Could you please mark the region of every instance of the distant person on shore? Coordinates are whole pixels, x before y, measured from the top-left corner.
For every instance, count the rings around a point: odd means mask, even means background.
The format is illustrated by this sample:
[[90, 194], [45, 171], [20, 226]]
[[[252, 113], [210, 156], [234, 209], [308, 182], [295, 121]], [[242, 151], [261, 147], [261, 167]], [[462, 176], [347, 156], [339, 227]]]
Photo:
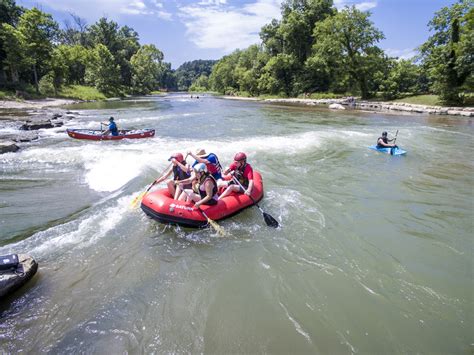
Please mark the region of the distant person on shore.
[[[252, 192], [254, 183], [253, 182], [253, 169], [250, 164], [247, 163], [247, 158], [245, 153], [241, 152], [234, 155], [234, 162], [223, 173], [223, 179], [228, 181], [227, 183], [227, 187], [223, 193], [218, 197], [221, 199], [227, 196], [233, 192], [239, 193], [243, 193], [248, 196], [250, 196]], [[234, 181], [234, 179], [238, 181], [240, 185]]]
[[[173, 178], [167, 181], [167, 185], [168, 191], [173, 198], [177, 200], [181, 191], [178, 192], [176, 188], [176, 184], [180, 182], [181, 180], [185, 180], [189, 178], [191, 174], [189, 173], [190, 167], [186, 163], [186, 161], [181, 153], [175, 153], [168, 159], [172, 164], [166, 172], [159, 178], [155, 181], [155, 185], [165, 180], [173, 173]], [[188, 184], [182, 186], [185, 188], [190, 188], [192, 185]]]
[[388, 135], [386, 131], [385, 130], [382, 134], [382, 136], [378, 138], [377, 143], [377, 148], [397, 148], [397, 145], [393, 144], [388, 143], [391, 142], [395, 140], [395, 138], [393, 139], [388, 139], [387, 135]]
[[112, 134], [112, 136], [118, 136], [118, 129], [113, 117], [110, 117], [109, 119], [109, 123], [100, 123], [103, 125], [108, 126], [108, 129], [101, 134], [104, 135]]

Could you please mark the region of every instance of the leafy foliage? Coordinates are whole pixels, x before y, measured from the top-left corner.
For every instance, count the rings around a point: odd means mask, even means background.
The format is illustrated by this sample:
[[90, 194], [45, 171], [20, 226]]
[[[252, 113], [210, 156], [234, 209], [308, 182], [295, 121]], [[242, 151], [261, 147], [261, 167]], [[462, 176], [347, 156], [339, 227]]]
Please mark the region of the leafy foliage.
[[461, 0], [450, 7], [445, 7], [438, 11], [428, 25], [433, 34], [421, 47], [421, 56], [424, 68], [427, 73], [430, 80], [433, 92], [439, 94], [441, 99], [449, 103], [463, 103], [463, 98], [462, 91], [472, 92], [474, 81], [473, 77], [474, 69], [474, 2], [471, 0]]
[[209, 76], [212, 70], [213, 65], [217, 62], [214, 60], [197, 60], [183, 63], [176, 71], [175, 73], [177, 84], [177, 90], [187, 90], [191, 86], [194, 81], [198, 79], [202, 75]]

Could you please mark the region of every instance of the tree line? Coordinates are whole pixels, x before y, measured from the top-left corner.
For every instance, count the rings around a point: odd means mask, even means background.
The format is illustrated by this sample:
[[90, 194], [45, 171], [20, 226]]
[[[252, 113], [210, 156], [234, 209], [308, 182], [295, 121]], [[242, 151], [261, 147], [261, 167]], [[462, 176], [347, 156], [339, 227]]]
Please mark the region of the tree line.
[[24, 89], [32, 86], [37, 93], [48, 94], [56, 94], [61, 87], [66, 85], [80, 85], [93, 86], [107, 96], [122, 96], [128, 94], [147, 94], [155, 90], [188, 90], [192, 83], [202, 75], [210, 75], [212, 64], [216, 61], [205, 61], [201, 60], [185, 63], [176, 71], [171, 69], [171, 64], [164, 61], [164, 53], [152, 44], [140, 45], [138, 33], [128, 26], [120, 26], [104, 17], [90, 26], [77, 16], [71, 13], [71, 20], [66, 22], [62, 29], [50, 15], [36, 8], [26, 9], [16, 5], [15, 0], [0, 0], [0, 87], [11, 89]]
[[408, 95], [427, 93], [437, 93], [445, 102], [462, 103], [465, 95], [473, 92], [474, 13], [472, 0], [461, 0], [450, 7], [446, 7], [437, 12], [428, 25], [433, 34], [419, 49], [420, 54], [411, 60], [407, 60], [389, 57], [377, 44], [385, 36], [370, 20], [370, 12], [362, 12], [353, 6], [338, 10], [333, 6], [333, 0], [287, 0], [282, 3], [281, 20], [273, 20], [260, 30], [261, 44], [251, 46], [243, 50], [237, 50], [221, 59], [214, 67], [208, 81], [208, 87], [212, 90], [228, 94], [236, 93], [254, 96], [263, 95], [295, 96], [314, 93], [334, 93], [359, 95], [364, 99], [379, 96], [385, 99], [393, 99]]
[[107, 96], [122, 96], [128, 94], [147, 94], [157, 89], [176, 90], [210, 90], [225, 94], [295, 96], [322, 93], [359, 95], [363, 98], [379, 97], [390, 99], [425, 93], [436, 93], [446, 102], [462, 104], [467, 95], [473, 95], [474, 11], [473, 0], [461, 0], [436, 12], [428, 26], [433, 34], [418, 49], [420, 54], [409, 60], [390, 57], [376, 44], [385, 37], [370, 20], [370, 12], [363, 12], [352, 6], [339, 10], [334, 7], [332, 0], [285, 0], [281, 5], [281, 20], [273, 20], [261, 28], [260, 35], [261, 43], [234, 52], [217, 61], [199, 60], [184, 63], [176, 70], [172, 70], [170, 63], [165, 62], [163, 53], [152, 44], [140, 45], [138, 33], [128, 26], [120, 26], [104, 17], [90, 26], [74, 14], [61, 28], [51, 15], [34, 8], [26, 9], [16, 5], [14, 0], [0, 0], [0, 86], [9, 89], [20, 89], [31, 86], [43, 94], [56, 94], [63, 85], [92, 85]]

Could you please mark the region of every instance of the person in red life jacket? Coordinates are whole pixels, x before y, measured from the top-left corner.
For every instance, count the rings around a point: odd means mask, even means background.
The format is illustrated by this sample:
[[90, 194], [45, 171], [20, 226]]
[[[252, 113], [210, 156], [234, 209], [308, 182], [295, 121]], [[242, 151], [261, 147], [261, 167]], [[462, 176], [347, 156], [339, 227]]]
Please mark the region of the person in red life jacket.
[[382, 131], [382, 136], [377, 139], [377, 148], [397, 148], [397, 145], [395, 144], [391, 144], [388, 142], [391, 142], [395, 140], [395, 138], [393, 139], [388, 139], [387, 137], [387, 133], [385, 130], [383, 133]]
[[192, 165], [193, 167], [199, 163], [203, 163], [206, 164], [208, 172], [217, 180], [222, 179], [221, 172], [221, 168], [220, 163], [217, 157], [214, 153], [208, 153], [203, 149], [197, 149], [196, 153], [188, 152], [189, 155], [193, 157], [196, 161]]
[[[177, 191], [176, 186], [176, 182], [190, 178], [189, 167], [186, 163], [186, 161], [181, 153], [175, 153], [168, 159], [172, 164], [166, 172], [159, 178], [155, 180], [155, 184], [160, 183], [170, 177], [171, 173], [173, 173], [172, 179], [168, 180], [167, 183], [168, 191], [173, 198], [177, 200], [181, 191]], [[185, 186], [185, 188], [190, 188], [190, 184]]]
[[[228, 181], [228, 186], [224, 192], [219, 196], [219, 200], [227, 196], [233, 192], [240, 193], [244, 193], [249, 196], [251, 195], [253, 188], [253, 170], [250, 164], [247, 163], [247, 158], [245, 153], [240, 152], [234, 155], [234, 161], [229, 168], [224, 171], [223, 179]], [[239, 181], [243, 188], [233, 180], [233, 178]]]
[[213, 205], [217, 204], [218, 195], [217, 194], [217, 183], [213, 176], [207, 171], [206, 164], [200, 163], [194, 166], [194, 171], [195, 177], [192, 183], [192, 189], [184, 189], [184, 190], [179, 197], [179, 200], [188, 202], [193, 201], [195, 202], [194, 206], [197, 210], [201, 205]]

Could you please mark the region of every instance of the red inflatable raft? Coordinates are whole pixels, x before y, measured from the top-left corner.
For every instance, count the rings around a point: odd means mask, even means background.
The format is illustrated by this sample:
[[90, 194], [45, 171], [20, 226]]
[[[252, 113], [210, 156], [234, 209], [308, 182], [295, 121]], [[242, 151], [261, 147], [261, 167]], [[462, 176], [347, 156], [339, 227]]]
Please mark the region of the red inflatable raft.
[[[148, 193], [142, 200], [141, 207], [144, 212], [152, 218], [160, 222], [170, 224], [177, 224], [189, 227], [202, 227], [207, 225], [207, 220], [199, 210], [193, 208], [193, 203], [186, 203], [182, 201], [177, 201], [172, 198], [166, 188]], [[232, 194], [219, 201], [215, 206], [202, 205], [201, 208], [208, 217], [213, 220], [220, 220], [234, 215], [246, 208], [254, 204], [250, 197], [244, 194]], [[252, 192], [252, 196], [257, 203], [263, 198], [263, 183], [260, 173], [254, 171], [254, 187]]]
[[130, 139], [135, 139], [153, 137], [155, 133], [154, 129], [128, 130], [119, 130], [119, 135], [117, 136], [109, 135], [102, 135], [103, 131], [99, 130], [77, 129], [67, 129], [68, 136], [75, 139], [96, 140], [120, 140], [125, 138]]

